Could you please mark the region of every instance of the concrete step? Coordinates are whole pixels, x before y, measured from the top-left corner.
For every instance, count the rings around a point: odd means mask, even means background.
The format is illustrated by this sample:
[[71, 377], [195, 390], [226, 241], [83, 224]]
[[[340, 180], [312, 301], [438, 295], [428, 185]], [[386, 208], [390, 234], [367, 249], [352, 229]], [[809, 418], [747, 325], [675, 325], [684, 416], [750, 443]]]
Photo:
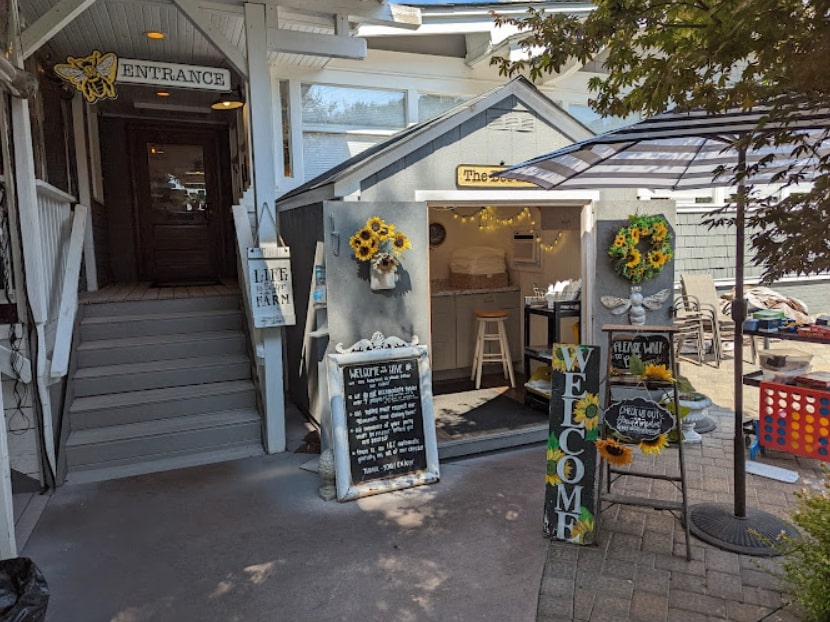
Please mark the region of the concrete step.
[[82, 304], [83, 314], [85, 318], [125, 315], [160, 314], [223, 309], [228, 310], [240, 308], [241, 301], [239, 295], [229, 295], [225, 296], [212, 296], [155, 300], [149, 300], [101, 303], [90, 303]]
[[232, 443], [209, 449], [200, 448], [161, 455], [146, 455], [140, 460], [121, 460], [76, 467], [68, 474], [65, 484], [71, 485], [110, 480], [140, 475], [242, 459], [265, 454], [261, 442], [252, 442]]
[[124, 338], [94, 340], [81, 343], [77, 349], [78, 368], [95, 367], [128, 363], [135, 363], [176, 358], [209, 356], [214, 355], [245, 354], [246, 350], [245, 334], [240, 331], [225, 331], [196, 332], [170, 335], [154, 335]]
[[80, 397], [179, 386], [196, 385], [237, 380], [250, 379], [251, 369], [248, 357], [244, 355], [216, 355], [214, 356], [186, 358], [87, 368], [77, 370], [74, 377], [74, 395]]
[[69, 470], [83, 466], [102, 465], [109, 462], [147, 461], [149, 455], [159, 457], [169, 454], [194, 451], [201, 449], [210, 450], [224, 445], [261, 442], [261, 421], [257, 410], [241, 409], [151, 421], [71, 431], [66, 446], [66, 453]]
[[74, 400], [69, 411], [70, 426], [73, 431], [104, 426], [117, 425], [192, 415], [219, 410], [252, 409], [256, 408], [256, 394], [254, 384], [249, 380], [234, 381], [146, 390], [81, 397]]
[[80, 337], [82, 342], [97, 340], [114, 339], [158, 335], [229, 330], [242, 330], [242, 314], [238, 309], [211, 310], [129, 315], [118, 315], [95, 317], [87, 317], [81, 320], [80, 329]]
[[234, 459], [262, 454], [262, 420], [257, 408], [256, 390], [253, 383], [239, 296], [209, 297], [85, 305], [76, 352], [77, 365], [72, 380], [73, 401], [69, 408], [69, 436], [65, 449], [69, 483], [108, 479]]

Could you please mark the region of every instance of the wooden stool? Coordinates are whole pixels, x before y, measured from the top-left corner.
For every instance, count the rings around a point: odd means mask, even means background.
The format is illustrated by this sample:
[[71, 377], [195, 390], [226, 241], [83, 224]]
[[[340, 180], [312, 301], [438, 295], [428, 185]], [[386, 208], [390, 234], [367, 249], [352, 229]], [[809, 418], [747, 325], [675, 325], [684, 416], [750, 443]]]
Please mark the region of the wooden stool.
[[[476, 389], [480, 388], [483, 363], [498, 362], [502, 364], [505, 379], [509, 377], [511, 387], [515, 387], [515, 382], [511, 356], [506, 333], [505, 322], [509, 316], [508, 312], [503, 310], [474, 310], [478, 325], [472, 367], [471, 380], [475, 379]], [[486, 342], [498, 342], [498, 352], [487, 352]], [[495, 325], [496, 332], [488, 332], [489, 327]]]

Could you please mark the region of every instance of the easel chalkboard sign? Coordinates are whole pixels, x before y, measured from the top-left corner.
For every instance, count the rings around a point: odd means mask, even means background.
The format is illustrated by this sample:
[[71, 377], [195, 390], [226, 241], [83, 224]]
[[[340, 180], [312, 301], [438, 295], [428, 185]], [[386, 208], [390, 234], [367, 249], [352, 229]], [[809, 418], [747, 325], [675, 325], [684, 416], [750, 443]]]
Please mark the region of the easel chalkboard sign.
[[363, 340], [348, 350], [328, 355], [328, 377], [331, 402], [337, 497], [341, 501], [438, 481], [439, 473], [428, 350], [425, 346], [410, 345], [394, 337], [386, 339], [377, 334], [370, 340]]

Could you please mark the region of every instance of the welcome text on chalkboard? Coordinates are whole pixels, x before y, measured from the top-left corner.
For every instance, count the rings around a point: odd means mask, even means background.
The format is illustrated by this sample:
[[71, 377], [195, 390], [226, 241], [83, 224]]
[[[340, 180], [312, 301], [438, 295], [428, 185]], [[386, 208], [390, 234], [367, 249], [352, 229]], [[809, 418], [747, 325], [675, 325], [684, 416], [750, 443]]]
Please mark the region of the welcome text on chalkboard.
[[360, 482], [426, 470], [426, 452], [423, 438], [417, 434], [423, 427], [419, 376], [417, 358], [349, 365], [343, 367], [344, 389], [352, 480]]
[[438, 464], [430, 373], [427, 351], [424, 345], [328, 355], [337, 492], [338, 499], [342, 501], [395, 489], [438, 481]]

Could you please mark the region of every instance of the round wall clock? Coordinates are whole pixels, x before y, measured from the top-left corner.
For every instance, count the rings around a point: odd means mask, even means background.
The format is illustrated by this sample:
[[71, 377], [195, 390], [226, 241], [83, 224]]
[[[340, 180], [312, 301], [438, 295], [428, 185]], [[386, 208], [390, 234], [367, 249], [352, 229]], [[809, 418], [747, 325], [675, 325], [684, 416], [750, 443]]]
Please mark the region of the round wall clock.
[[430, 223], [429, 228], [429, 244], [433, 246], [437, 246], [444, 242], [446, 235], [446, 231], [445, 227], [441, 224], [436, 222], [437, 223]]

